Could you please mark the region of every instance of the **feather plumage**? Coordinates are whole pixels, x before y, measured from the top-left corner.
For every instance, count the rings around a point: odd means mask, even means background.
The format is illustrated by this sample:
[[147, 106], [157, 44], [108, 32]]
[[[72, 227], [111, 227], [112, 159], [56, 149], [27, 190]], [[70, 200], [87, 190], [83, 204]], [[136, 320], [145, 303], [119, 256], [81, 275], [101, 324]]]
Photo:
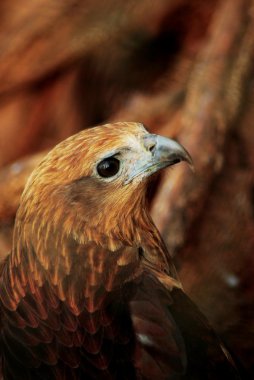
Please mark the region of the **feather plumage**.
[[[2, 375], [4, 380], [55, 379], [205, 379], [223, 379], [227, 376], [237, 380], [238, 375], [216, 336], [205, 319], [183, 292], [169, 254], [147, 211], [145, 194], [149, 172], [147, 165], [150, 156], [154, 154], [154, 146], [147, 139], [148, 134], [142, 125], [134, 123], [118, 123], [83, 131], [61, 143], [48, 154], [32, 175], [27, 184], [16, 219], [13, 248], [11, 253], [2, 265], [0, 281], [1, 329], [1, 355]], [[122, 170], [112, 179], [99, 178], [96, 167], [99, 161], [109, 157], [118, 157]]]

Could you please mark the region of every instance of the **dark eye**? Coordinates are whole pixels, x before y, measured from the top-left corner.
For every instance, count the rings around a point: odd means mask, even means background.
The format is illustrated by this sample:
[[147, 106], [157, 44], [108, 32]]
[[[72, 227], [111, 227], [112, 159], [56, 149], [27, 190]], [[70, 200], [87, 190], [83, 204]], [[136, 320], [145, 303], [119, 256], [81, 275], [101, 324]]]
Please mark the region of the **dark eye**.
[[110, 157], [106, 159], [105, 159], [98, 164], [97, 169], [98, 174], [102, 177], [107, 178], [114, 176], [118, 172], [120, 167], [120, 163], [119, 160], [114, 157]]

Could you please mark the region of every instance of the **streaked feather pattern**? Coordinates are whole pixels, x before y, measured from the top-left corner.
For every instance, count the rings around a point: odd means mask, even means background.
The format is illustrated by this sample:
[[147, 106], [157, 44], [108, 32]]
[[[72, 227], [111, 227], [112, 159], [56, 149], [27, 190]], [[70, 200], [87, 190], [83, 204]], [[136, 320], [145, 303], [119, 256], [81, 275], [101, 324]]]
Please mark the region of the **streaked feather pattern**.
[[145, 132], [143, 127], [135, 123], [119, 123], [84, 131], [60, 144], [46, 157], [30, 179], [22, 198], [16, 221], [13, 250], [1, 266], [0, 287], [1, 372], [4, 380], [32, 380], [127, 379], [165, 380], [170, 379], [211, 379], [238, 378], [233, 365], [225, 354], [218, 339], [204, 318], [183, 292], [175, 274], [174, 266], [162, 240], [147, 212], [145, 202], [146, 183], [131, 183], [124, 187], [116, 183], [98, 181], [92, 174], [92, 166], [105, 152], [137, 144], [136, 140]]

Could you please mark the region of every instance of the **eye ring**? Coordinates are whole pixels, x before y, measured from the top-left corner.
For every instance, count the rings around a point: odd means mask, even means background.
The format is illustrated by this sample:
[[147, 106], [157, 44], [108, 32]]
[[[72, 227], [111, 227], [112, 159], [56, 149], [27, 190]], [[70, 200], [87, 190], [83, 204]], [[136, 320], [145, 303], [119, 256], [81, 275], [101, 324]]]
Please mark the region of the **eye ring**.
[[97, 173], [103, 178], [109, 178], [114, 176], [119, 172], [120, 168], [120, 161], [114, 157], [108, 157], [100, 162], [97, 166]]

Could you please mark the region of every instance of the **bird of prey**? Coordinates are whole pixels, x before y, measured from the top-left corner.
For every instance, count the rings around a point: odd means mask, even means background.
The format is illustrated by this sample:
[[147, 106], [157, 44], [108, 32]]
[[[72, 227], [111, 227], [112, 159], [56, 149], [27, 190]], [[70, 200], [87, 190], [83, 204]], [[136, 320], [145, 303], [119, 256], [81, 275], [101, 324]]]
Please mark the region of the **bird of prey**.
[[150, 177], [161, 169], [183, 161], [191, 162], [191, 158], [185, 149], [175, 141], [148, 132], [142, 124], [122, 122], [96, 127], [82, 131], [57, 145], [43, 160], [27, 182], [16, 217], [12, 251], [1, 265], [0, 274], [0, 307], [1, 379], [8, 380], [111, 380], [132, 380], [136, 379], [159, 380], [239, 379], [238, 375], [230, 356], [204, 317], [184, 292], [176, 274], [172, 260], [160, 235], [149, 215], [146, 203], [146, 190]]

